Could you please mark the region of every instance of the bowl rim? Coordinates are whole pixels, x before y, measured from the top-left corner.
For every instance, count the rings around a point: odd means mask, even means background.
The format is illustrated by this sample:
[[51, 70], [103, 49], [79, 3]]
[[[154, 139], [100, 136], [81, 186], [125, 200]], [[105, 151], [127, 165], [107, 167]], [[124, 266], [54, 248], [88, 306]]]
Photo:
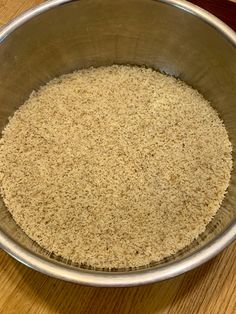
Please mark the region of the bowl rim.
[[[0, 247], [17, 260], [31, 268], [50, 276], [67, 281], [86, 285], [104, 287], [119, 287], [134, 286], [153, 283], [175, 277], [199, 266], [212, 258], [220, 252], [234, 240], [236, 239], [236, 219], [224, 231], [197, 251], [182, 259], [163, 266], [125, 272], [111, 272], [87, 270], [73, 267], [68, 268], [65, 264], [59, 263], [53, 260], [49, 260], [32, 252], [13, 240], [10, 235], [6, 234], [0, 228]], [[161, 2], [178, 8], [198, 17], [222, 34], [236, 49], [236, 33], [223, 22], [213, 15], [205, 10], [193, 4], [183, 0], [151, 0], [157, 2]], [[0, 29], [0, 44], [8, 36], [24, 23], [36, 16], [50, 9], [76, 0], [50, 0], [27, 11], [17, 17]]]

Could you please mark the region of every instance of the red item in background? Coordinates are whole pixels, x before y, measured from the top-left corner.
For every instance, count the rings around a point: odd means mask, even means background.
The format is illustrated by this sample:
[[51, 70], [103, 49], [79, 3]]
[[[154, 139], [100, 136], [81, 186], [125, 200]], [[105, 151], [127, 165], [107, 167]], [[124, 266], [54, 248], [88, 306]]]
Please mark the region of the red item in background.
[[226, 0], [192, 0], [188, 1], [199, 6], [203, 8], [216, 16], [227, 24], [233, 29], [236, 31], [236, 3]]

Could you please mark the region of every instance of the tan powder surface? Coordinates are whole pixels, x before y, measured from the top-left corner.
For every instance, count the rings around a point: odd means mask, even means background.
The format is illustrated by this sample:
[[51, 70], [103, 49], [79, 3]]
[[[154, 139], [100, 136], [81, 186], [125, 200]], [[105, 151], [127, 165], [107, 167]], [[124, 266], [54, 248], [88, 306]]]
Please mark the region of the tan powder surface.
[[26, 234], [47, 250], [75, 262], [100, 267], [118, 268], [145, 265], [171, 255], [189, 244], [204, 230], [220, 206], [229, 183], [232, 165], [231, 146], [224, 125], [210, 105], [199, 93], [180, 81], [149, 69], [125, 66], [112, 66], [78, 71], [53, 80], [32, 95], [10, 120], [4, 131], [0, 144], [0, 170], [1, 190], [5, 203], [15, 220]]

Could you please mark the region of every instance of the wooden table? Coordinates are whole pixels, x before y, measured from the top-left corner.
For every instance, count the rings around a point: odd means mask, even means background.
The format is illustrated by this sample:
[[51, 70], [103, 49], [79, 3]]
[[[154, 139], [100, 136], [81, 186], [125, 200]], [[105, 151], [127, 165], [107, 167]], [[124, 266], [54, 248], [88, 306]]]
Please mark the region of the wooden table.
[[[94, 288], [82, 286], [64, 282], [51, 278], [25, 267], [0, 250], [0, 313], [7, 314], [20, 314], [31, 313], [35, 314], [44, 313], [57, 313], [61, 314], [66, 313], [100, 313], [104, 314], [109, 313], [137, 313], [144, 314], [149, 313], [190, 314], [194, 313], [201, 314], [236, 314], [236, 243], [234, 243], [221, 254], [206, 264], [190, 272], [171, 280], [156, 284], [131, 288]], [[5, 23], [19, 13], [24, 10], [43, 1], [37, 0], [0, 0], [0, 25]]]

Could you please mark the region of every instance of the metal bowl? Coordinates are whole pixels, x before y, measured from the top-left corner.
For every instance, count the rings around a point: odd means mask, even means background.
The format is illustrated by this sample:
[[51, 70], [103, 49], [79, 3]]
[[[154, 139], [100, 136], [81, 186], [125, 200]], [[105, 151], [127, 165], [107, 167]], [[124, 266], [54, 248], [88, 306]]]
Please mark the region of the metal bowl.
[[204, 233], [188, 247], [160, 263], [137, 269], [126, 269], [115, 271], [108, 271], [104, 269], [84, 269], [49, 253], [41, 248], [23, 233], [13, 220], [1, 200], [0, 205], [0, 245], [8, 253], [26, 265], [51, 276], [77, 283], [98, 286], [129, 286], [155, 282], [176, 276], [198, 266], [213, 257], [236, 238], [236, 167], [235, 163], [236, 129], [236, 34], [222, 22], [210, 14], [196, 6], [180, 0], [164, 0], [160, 1], [148, 0], [83, 0], [79, 1], [53, 0], [32, 9], [15, 19], [0, 31], [0, 126], [2, 130], [13, 112], [24, 102], [31, 92], [54, 77], [78, 68], [116, 64], [128, 64], [145, 65], [178, 77], [197, 89], [212, 102], [224, 121], [234, 148], [234, 168], [229, 190], [219, 211]]

